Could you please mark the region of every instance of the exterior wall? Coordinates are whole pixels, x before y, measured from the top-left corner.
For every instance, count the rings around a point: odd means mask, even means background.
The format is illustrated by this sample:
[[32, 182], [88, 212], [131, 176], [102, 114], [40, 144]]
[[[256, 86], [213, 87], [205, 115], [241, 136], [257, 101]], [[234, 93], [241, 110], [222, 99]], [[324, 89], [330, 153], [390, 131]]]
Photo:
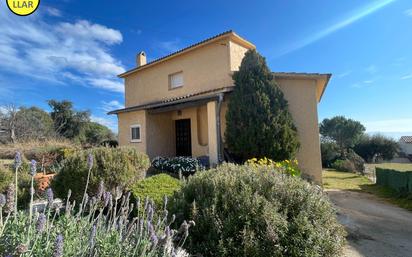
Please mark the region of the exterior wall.
[[[206, 45], [200, 48], [169, 60], [141, 70], [129, 75], [125, 79], [125, 106], [128, 107], [188, 94], [233, 85], [230, 73], [229, 54], [229, 43], [228, 38], [224, 40]], [[174, 89], [169, 89], [169, 75], [183, 70], [183, 74], [184, 86]]]
[[235, 71], [239, 70], [241, 63], [245, 54], [248, 50], [248, 49], [236, 43], [236, 42], [231, 41], [229, 42], [230, 48], [230, 69], [231, 71]]
[[[146, 111], [143, 110], [139, 111], [123, 113], [118, 113], [118, 128], [119, 142], [120, 146], [131, 146], [136, 147], [139, 151], [144, 152], [147, 150], [146, 145]], [[141, 142], [131, 142], [131, 130], [130, 125], [140, 124], [141, 126], [140, 130], [141, 136]]]
[[145, 140], [147, 144], [147, 153], [150, 158], [153, 158], [157, 156], [174, 156], [176, 147], [175, 146], [175, 127], [171, 112], [165, 112], [167, 113], [152, 114], [148, 113], [146, 118], [147, 124], [147, 131]]
[[399, 145], [402, 152], [405, 152], [403, 153], [410, 155], [408, 154], [412, 154], [412, 143], [399, 142]]
[[297, 155], [298, 162], [303, 175], [311, 179], [318, 184], [322, 184], [322, 173], [320, 145], [317, 110], [316, 87], [316, 80], [278, 79], [277, 79], [277, 83], [283, 92], [285, 97], [289, 103], [289, 110], [293, 118], [298, 131], [299, 140], [301, 145]]

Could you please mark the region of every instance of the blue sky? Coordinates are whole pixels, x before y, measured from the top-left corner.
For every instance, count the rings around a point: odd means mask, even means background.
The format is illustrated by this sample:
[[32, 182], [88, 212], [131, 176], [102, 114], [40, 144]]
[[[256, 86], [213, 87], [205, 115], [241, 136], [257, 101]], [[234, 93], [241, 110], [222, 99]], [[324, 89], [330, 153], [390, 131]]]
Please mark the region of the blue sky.
[[72, 0], [56, 1], [42, 0], [37, 12], [31, 16], [21, 17], [13, 15], [7, 8], [4, 1], [0, 1], [0, 105], [11, 103], [28, 106], [35, 105], [48, 110], [46, 99], [67, 99], [73, 101], [76, 108], [91, 110], [93, 119], [116, 130], [117, 125], [116, 116], [106, 116], [106, 111], [123, 106], [123, 82], [116, 75], [135, 66], [135, 54], [143, 49], [150, 59], [154, 59], [221, 32], [231, 29], [255, 44], [259, 52], [267, 58], [268, 65], [274, 71], [316, 72], [333, 73], [332, 78], [319, 106], [319, 120], [340, 114], [361, 121], [369, 132], [381, 132], [394, 137], [412, 134], [412, 2], [407, 0], [343, 1], [313, 0], [269, 1], [130, 1]]

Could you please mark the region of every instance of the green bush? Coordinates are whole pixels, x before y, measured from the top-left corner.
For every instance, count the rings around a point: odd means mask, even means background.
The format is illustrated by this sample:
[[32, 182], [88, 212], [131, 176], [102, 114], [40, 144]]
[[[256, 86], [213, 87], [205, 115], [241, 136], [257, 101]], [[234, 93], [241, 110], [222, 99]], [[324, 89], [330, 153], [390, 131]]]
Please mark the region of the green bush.
[[337, 161], [333, 162], [331, 167], [339, 171], [348, 172], [355, 172], [356, 170], [356, 168], [353, 162], [349, 160], [335, 160]]
[[322, 167], [328, 168], [332, 166], [332, 163], [336, 160], [341, 156], [341, 152], [338, 146], [335, 142], [321, 142], [321, 153], [322, 163]]
[[88, 169], [87, 164], [87, 157], [89, 153], [93, 155], [94, 163], [92, 168], [88, 193], [93, 195], [96, 191], [101, 180], [105, 181], [107, 191], [113, 191], [118, 186], [124, 189], [129, 189], [136, 181], [145, 177], [146, 172], [150, 165], [149, 158], [144, 154], [132, 148], [107, 148], [101, 147], [88, 150], [83, 150], [75, 152], [68, 156], [62, 163], [62, 167], [55, 177], [52, 182], [52, 187], [58, 197], [65, 198], [68, 190], [72, 189], [72, 198], [77, 201], [81, 200], [83, 191], [87, 180]]
[[354, 165], [355, 166], [355, 170], [359, 172], [363, 173], [365, 168], [364, 167], [365, 162], [364, 159], [351, 149], [349, 149], [345, 154], [344, 159], [350, 160]]
[[164, 202], [164, 196], [170, 197], [177, 191], [181, 189], [182, 183], [181, 181], [166, 174], [159, 174], [139, 181], [134, 184], [131, 188], [132, 193], [135, 198], [146, 199], [144, 198], [148, 197], [153, 200], [158, 209], [163, 206]]
[[338, 256], [344, 243], [344, 228], [337, 222], [335, 212], [328, 198], [320, 189], [297, 177], [286, 176], [277, 171], [272, 167], [262, 166], [257, 171], [246, 165], [238, 166], [229, 164], [220, 166], [216, 169], [196, 174], [187, 182], [171, 201], [171, 211], [177, 214], [177, 221], [192, 219], [197, 224], [190, 233], [188, 246], [192, 254], [200, 253], [204, 256], [308, 256]]
[[[29, 166], [25, 161], [19, 169], [18, 174], [18, 206], [21, 208], [26, 208], [30, 197], [31, 176], [29, 174]], [[9, 185], [15, 183], [15, 172], [13, 169], [4, 167], [5, 166], [0, 165], [0, 193], [5, 193]]]
[[198, 159], [190, 157], [169, 157], [171, 158], [163, 157], [157, 157], [152, 160], [152, 167], [158, 170], [162, 171], [166, 171], [175, 174], [180, 174], [180, 172], [183, 176], [187, 176], [192, 175], [197, 171], [203, 168], [200, 163]]

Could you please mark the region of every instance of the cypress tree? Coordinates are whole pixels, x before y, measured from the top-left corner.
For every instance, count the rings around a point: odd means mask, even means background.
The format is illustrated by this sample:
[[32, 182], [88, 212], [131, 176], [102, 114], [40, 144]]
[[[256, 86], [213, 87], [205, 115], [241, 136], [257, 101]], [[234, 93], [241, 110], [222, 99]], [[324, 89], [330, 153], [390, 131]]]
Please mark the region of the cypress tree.
[[279, 161], [293, 158], [299, 146], [297, 135], [297, 130], [295, 126], [291, 115], [288, 110], [288, 103], [275, 81], [272, 73], [267, 66], [265, 59], [254, 50], [249, 50], [243, 59], [240, 68], [233, 75], [235, 86], [230, 98], [228, 106], [228, 111], [226, 115], [226, 122], [227, 126], [225, 136], [226, 142], [229, 152], [242, 161], [255, 157], [259, 158], [266, 157]]

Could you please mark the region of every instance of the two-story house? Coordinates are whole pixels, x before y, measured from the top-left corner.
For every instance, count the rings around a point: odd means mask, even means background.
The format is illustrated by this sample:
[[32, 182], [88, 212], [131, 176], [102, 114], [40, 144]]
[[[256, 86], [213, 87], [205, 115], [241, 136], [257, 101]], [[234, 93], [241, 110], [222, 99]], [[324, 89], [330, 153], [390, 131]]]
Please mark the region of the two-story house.
[[[223, 160], [224, 136], [226, 125], [225, 116], [227, 109], [227, 104], [234, 86], [232, 75], [239, 67], [246, 51], [255, 48], [253, 44], [230, 30], [163, 57], [146, 63], [146, 53], [140, 52], [136, 58], [136, 67], [118, 76], [125, 80], [125, 108], [109, 112], [118, 116], [119, 142], [120, 146], [129, 145], [135, 147], [139, 150], [148, 154], [150, 158], [158, 156], [208, 156], [212, 166], [217, 164]], [[321, 171], [321, 160], [318, 125], [317, 104], [320, 100], [330, 78], [331, 74], [305, 73], [282, 73], [274, 72], [275, 78], [289, 103], [289, 108], [298, 131], [301, 146], [297, 156], [303, 174], [320, 184], [322, 180]]]

